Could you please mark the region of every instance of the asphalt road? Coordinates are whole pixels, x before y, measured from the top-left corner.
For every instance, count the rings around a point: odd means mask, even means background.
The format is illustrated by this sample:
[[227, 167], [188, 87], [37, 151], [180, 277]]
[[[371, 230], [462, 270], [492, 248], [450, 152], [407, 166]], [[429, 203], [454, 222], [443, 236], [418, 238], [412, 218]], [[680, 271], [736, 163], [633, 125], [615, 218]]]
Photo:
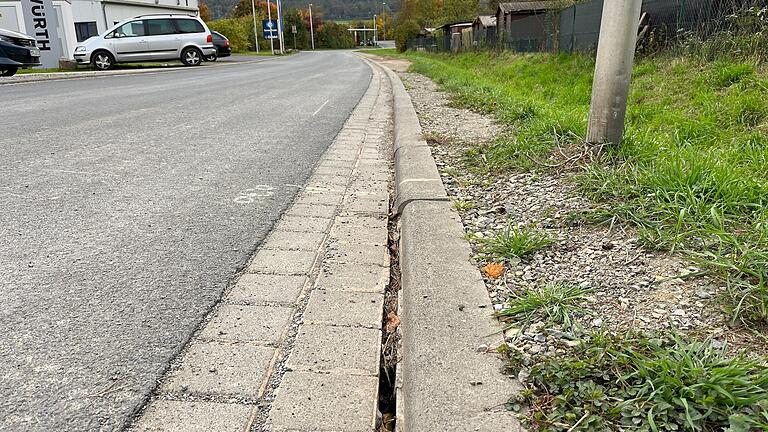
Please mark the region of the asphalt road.
[[139, 408], [166, 367], [298, 191], [366, 89], [371, 76], [367, 66], [348, 52], [315, 52], [259, 63], [188, 69], [153, 74], [43, 82], [0, 86], [0, 369], [0, 431], [82, 431], [122, 429], [134, 411]]

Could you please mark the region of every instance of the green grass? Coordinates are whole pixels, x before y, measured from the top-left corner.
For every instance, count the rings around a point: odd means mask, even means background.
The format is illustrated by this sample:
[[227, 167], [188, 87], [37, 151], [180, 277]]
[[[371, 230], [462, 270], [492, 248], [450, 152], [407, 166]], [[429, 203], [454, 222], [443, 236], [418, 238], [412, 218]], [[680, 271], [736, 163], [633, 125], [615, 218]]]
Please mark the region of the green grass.
[[[639, 59], [634, 70], [624, 142], [605, 149], [599, 162], [587, 166], [575, 177], [581, 191], [597, 203], [591, 221], [618, 221], [637, 226], [641, 240], [651, 249], [679, 252], [700, 261], [714, 275], [719, 276], [731, 286], [724, 300], [735, 321], [768, 324], [766, 289], [768, 285], [768, 147], [768, 77], [760, 62], [706, 61], [700, 57], [664, 56]], [[511, 170], [538, 168], [543, 160], [556, 163], [562, 149], [580, 149], [586, 133], [594, 60], [584, 55], [466, 53], [455, 55], [409, 52], [399, 55], [413, 61], [412, 71], [428, 75], [452, 95], [453, 104], [495, 116], [508, 130], [492, 144], [470, 149], [464, 157], [469, 167], [495, 175]]]
[[500, 259], [523, 258], [552, 244], [553, 240], [545, 233], [533, 228], [525, 227], [519, 228], [515, 227], [510, 224], [494, 237], [485, 239], [478, 239], [481, 244], [480, 250], [480, 254], [486, 256]]
[[556, 324], [561, 325], [563, 329], [570, 330], [574, 324], [573, 318], [575, 314], [582, 314], [585, 310], [583, 306], [587, 301], [586, 297], [592, 291], [588, 289], [566, 283], [552, 283], [518, 294], [513, 293], [505, 308], [495, 314], [496, 316], [510, 327], [517, 326], [522, 330], [529, 326], [535, 320], [545, 321], [549, 325]]
[[540, 356], [533, 360], [527, 388], [519, 398], [511, 400], [509, 406], [514, 409], [524, 404], [532, 408], [522, 417], [533, 430], [563, 431], [568, 430], [588, 431], [619, 430], [658, 431], [684, 430], [707, 431], [728, 430], [733, 431], [768, 430], [768, 367], [764, 360], [749, 359], [743, 356], [728, 357], [725, 347], [716, 347], [709, 341], [690, 341], [679, 335], [610, 335], [606, 333], [593, 333], [589, 342], [556, 357]]

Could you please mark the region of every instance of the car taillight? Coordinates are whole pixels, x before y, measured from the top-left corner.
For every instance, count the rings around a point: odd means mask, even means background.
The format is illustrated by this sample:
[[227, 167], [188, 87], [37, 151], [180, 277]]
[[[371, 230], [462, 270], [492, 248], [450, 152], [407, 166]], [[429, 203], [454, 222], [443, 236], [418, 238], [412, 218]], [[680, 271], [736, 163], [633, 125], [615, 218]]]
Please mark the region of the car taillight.
[[212, 43], [212, 36], [213, 35], [209, 34], [207, 36], [207, 41], [208, 43]]
[[227, 39], [224, 43], [224, 45], [225, 47], [229, 47], [230, 44], [228, 40]]

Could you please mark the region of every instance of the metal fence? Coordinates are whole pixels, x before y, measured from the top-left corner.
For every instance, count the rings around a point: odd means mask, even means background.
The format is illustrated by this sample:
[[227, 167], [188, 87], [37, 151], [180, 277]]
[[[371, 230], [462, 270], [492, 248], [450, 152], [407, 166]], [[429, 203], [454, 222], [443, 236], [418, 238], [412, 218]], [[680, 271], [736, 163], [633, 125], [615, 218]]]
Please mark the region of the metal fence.
[[[573, 5], [561, 10], [528, 15], [514, 20], [507, 29], [497, 28], [493, 41], [478, 41], [470, 49], [483, 48], [524, 52], [588, 52], [596, 49], [599, 36], [603, 4], [604, 0], [593, 0]], [[728, 18], [738, 11], [753, 7], [766, 7], [768, 0], [644, 0], [642, 6], [643, 18], [640, 24], [641, 42], [651, 40], [655, 45], [662, 46], [675, 43], [681, 39], [693, 37], [704, 38], [731, 25]], [[456, 47], [452, 47], [449, 39], [441, 43], [441, 37], [409, 41], [409, 48], [441, 52], [457, 51]], [[462, 44], [457, 50], [466, 50], [466, 44]]]

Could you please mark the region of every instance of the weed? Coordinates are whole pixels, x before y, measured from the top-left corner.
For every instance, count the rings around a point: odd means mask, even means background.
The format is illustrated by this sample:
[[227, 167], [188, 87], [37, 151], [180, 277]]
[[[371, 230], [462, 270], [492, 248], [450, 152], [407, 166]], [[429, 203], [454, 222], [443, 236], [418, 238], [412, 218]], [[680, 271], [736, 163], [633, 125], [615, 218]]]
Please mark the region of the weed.
[[475, 204], [473, 201], [469, 200], [463, 200], [455, 199], [451, 201], [453, 201], [453, 205], [456, 210], [461, 211], [467, 211], [472, 209], [475, 208]]
[[552, 238], [545, 233], [529, 227], [517, 228], [510, 224], [494, 237], [486, 239], [479, 239], [482, 244], [479, 252], [483, 255], [493, 257], [500, 259], [523, 258], [534, 252], [542, 249], [553, 243]]
[[577, 314], [583, 314], [585, 310], [582, 306], [591, 290], [567, 283], [551, 283], [538, 288], [532, 289], [520, 294], [515, 294], [509, 299], [505, 308], [495, 314], [498, 318], [512, 326], [518, 326], [522, 329], [529, 326], [535, 320], [544, 320], [548, 324], [559, 324], [566, 330], [571, 329], [574, 324], [573, 317]]
[[624, 430], [657, 431], [682, 430], [712, 431], [727, 428], [731, 431], [765, 430], [768, 425], [768, 367], [765, 359], [751, 359], [743, 356], [728, 358], [725, 347], [716, 347], [709, 341], [692, 341], [673, 333], [650, 335], [636, 334], [616, 335], [593, 333], [589, 344], [584, 344], [559, 357], [543, 357], [534, 361], [528, 382], [534, 391], [526, 396], [526, 402], [533, 409], [524, 417], [529, 424], [541, 430]]

